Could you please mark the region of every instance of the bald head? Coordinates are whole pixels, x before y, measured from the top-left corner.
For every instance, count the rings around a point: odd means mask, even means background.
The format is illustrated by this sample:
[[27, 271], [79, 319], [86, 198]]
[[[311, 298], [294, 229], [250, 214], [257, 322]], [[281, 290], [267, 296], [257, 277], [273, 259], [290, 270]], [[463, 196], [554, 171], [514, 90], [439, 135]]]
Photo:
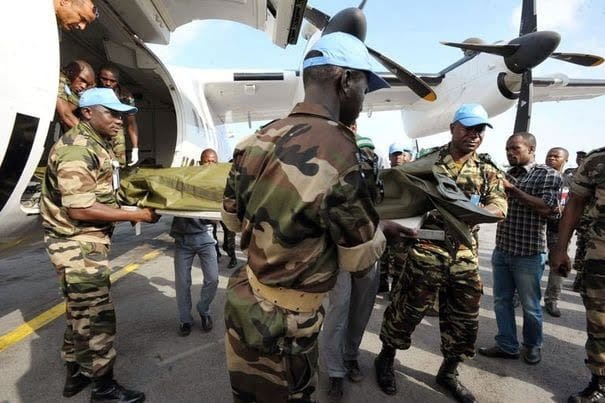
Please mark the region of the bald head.
[[200, 158], [200, 164], [203, 166], [212, 165], [210, 164], [215, 164], [218, 162], [218, 158], [216, 153], [213, 149], [209, 148], [204, 150], [203, 151]]

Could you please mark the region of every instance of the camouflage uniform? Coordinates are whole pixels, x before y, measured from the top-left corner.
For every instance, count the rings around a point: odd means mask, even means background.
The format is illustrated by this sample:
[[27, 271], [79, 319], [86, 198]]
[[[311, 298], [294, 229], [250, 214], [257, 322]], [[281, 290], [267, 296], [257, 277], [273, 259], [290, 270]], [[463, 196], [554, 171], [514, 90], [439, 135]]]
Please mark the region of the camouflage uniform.
[[[439, 310], [441, 337], [441, 349], [445, 358], [460, 361], [475, 356], [474, 344], [477, 336], [479, 303], [482, 292], [482, 284], [479, 273], [476, 236], [470, 249], [452, 239], [442, 241], [416, 240], [410, 249], [407, 261], [391, 293], [391, 302], [385, 311], [380, 336], [383, 343], [388, 346], [399, 349], [408, 349], [411, 344], [411, 334], [424, 316], [426, 310], [433, 305], [438, 291], [440, 304]], [[507, 206], [501, 172], [491, 163], [490, 156], [473, 154], [463, 166], [458, 166], [449, 153], [449, 144], [435, 150], [440, 154], [433, 170], [455, 179], [459, 188], [468, 196], [479, 195], [479, 202], [484, 205], [493, 204], [506, 214]], [[432, 213], [422, 228], [437, 229], [445, 229], [441, 216]]]
[[591, 207], [587, 214], [590, 219], [590, 223], [586, 228], [586, 252], [583, 271], [583, 285], [581, 292], [586, 310], [588, 340], [586, 344], [586, 351], [587, 355], [586, 364], [593, 375], [605, 376], [605, 147], [589, 153], [577, 172], [571, 186], [571, 192], [586, 197], [593, 198]]
[[[124, 116], [123, 121], [124, 125], [123, 128], [118, 131], [117, 135], [112, 138], [112, 145], [115, 156], [119, 163], [122, 167], [126, 165], [126, 150], [125, 129], [127, 125], [126, 116]], [[134, 98], [130, 92], [123, 89], [118, 85], [114, 91], [119, 100], [123, 103], [127, 105], [135, 107], [135, 103]]]
[[288, 117], [271, 123], [238, 144], [225, 190], [222, 219], [231, 231], [242, 232], [240, 248], [249, 252], [247, 265], [234, 272], [228, 285], [225, 312], [227, 362], [235, 401], [277, 402], [294, 401], [316, 401], [318, 348], [316, 340], [325, 316], [321, 304], [324, 296], [335, 284], [339, 268], [351, 272], [360, 271], [369, 267], [379, 258], [385, 247], [385, 237], [377, 227], [379, 218], [373, 206], [369, 189], [362, 175], [360, 152], [356, 145], [353, 133], [341, 124], [330, 120], [328, 111], [320, 105], [301, 103], [296, 106]]
[[78, 107], [79, 103], [79, 95], [71, 90], [70, 83], [68, 77], [62, 72], [60, 72], [60, 77], [58, 89], [58, 98], [63, 100], [71, 104], [76, 108]]
[[51, 149], [43, 185], [40, 205], [47, 251], [60, 280], [61, 287], [66, 300], [66, 314], [67, 324], [62, 351], [62, 356], [65, 362], [77, 362], [86, 376], [99, 377], [111, 370], [116, 355], [113, 345], [115, 331], [115, 314], [110, 292], [110, 269], [108, 259], [110, 237], [113, 230], [113, 223], [86, 222], [70, 219], [66, 208], [84, 208], [92, 206], [96, 202], [111, 206], [117, 206], [112, 180], [112, 160], [114, 156], [108, 143], [86, 123], [81, 122], [60, 138]]

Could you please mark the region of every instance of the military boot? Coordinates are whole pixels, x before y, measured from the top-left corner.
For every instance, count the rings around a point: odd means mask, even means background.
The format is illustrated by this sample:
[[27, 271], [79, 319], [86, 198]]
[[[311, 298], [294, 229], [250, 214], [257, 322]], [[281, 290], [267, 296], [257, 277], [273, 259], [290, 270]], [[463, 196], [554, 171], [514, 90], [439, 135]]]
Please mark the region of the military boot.
[[605, 377], [601, 376], [593, 375], [591, 380], [587, 388], [580, 392], [576, 394], [569, 397], [568, 403], [605, 403]]
[[463, 403], [476, 403], [477, 401], [471, 392], [463, 385], [459, 381], [457, 368], [459, 361], [455, 359], [445, 358], [436, 377], [436, 382], [441, 386], [448, 390], [457, 401]]
[[129, 390], [118, 384], [113, 378], [113, 371], [110, 370], [108, 373], [100, 377], [94, 379], [91, 398], [91, 402], [121, 402], [136, 403], [145, 401], [145, 396], [143, 392], [133, 390]]
[[397, 393], [397, 390], [393, 367], [396, 349], [384, 345], [381, 351], [374, 361], [377, 383], [383, 392], [389, 395], [393, 395]]
[[91, 383], [91, 378], [84, 375], [80, 372], [80, 366], [75, 362], [66, 362], [66, 367], [67, 373], [64, 387], [63, 392], [63, 397], [71, 397], [77, 394], [84, 389], [87, 385]]

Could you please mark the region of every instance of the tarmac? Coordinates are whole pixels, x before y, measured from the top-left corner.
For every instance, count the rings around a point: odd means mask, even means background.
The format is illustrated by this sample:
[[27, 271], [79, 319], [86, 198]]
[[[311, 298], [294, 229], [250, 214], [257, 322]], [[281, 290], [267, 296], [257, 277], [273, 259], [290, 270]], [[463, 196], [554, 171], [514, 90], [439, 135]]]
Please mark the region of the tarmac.
[[[118, 353], [115, 369], [116, 378], [124, 385], [146, 392], [148, 402], [232, 402], [229, 380], [225, 362], [223, 312], [226, 285], [232, 269], [227, 269], [228, 258], [224, 255], [220, 262], [219, 290], [212, 306], [215, 328], [209, 333], [203, 333], [198, 320], [190, 337], [179, 337], [174, 285], [173, 243], [168, 234], [170, 218], [165, 216], [156, 224], [143, 224], [141, 236], [136, 236], [128, 223], [118, 225], [113, 238], [111, 262], [114, 279], [112, 291], [117, 313], [118, 327], [115, 346]], [[87, 402], [90, 398], [89, 388], [69, 400], [61, 397], [65, 373], [60, 357], [60, 348], [65, 327], [62, 300], [56, 277], [39, 234], [27, 244], [0, 254], [0, 402]], [[475, 395], [480, 402], [564, 402], [570, 394], [582, 389], [587, 385], [590, 375], [584, 365], [585, 313], [580, 296], [569, 289], [574, 273], [565, 281], [559, 305], [563, 317], [554, 318], [545, 313], [543, 359], [538, 365], [530, 366], [519, 360], [492, 359], [479, 356], [460, 365], [460, 379]], [[373, 361], [380, 350], [379, 332], [383, 313], [388, 302], [386, 295], [379, 295], [362, 343], [359, 361], [366, 378], [357, 384], [346, 381], [343, 402], [376, 402], [380, 401], [443, 402], [454, 401], [434, 381], [441, 360], [438, 318], [426, 317], [414, 332], [411, 349], [398, 352], [395, 364], [398, 394], [391, 397], [381, 392], [375, 381]], [[495, 225], [484, 225], [480, 232], [480, 269], [484, 284], [477, 347], [493, 345], [496, 332], [490, 258], [495, 238]], [[201, 272], [197, 258], [194, 263], [192, 292], [194, 304], [201, 287]], [[328, 378], [320, 361], [319, 400], [325, 403]], [[515, 315], [521, 340], [522, 311], [518, 308]], [[246, 257], [238, 250], [239, 261], [242, 265]], [[541, 282], [546, 287], [548, 267]]]

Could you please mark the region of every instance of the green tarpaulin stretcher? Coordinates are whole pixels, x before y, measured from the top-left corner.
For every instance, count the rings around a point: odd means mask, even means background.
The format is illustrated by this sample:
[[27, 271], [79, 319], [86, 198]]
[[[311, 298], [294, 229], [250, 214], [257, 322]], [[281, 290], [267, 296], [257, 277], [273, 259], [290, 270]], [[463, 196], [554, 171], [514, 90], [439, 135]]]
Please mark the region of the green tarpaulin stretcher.
[[[381, 218], [388, 219], [422, 216], [428, 211], [436, 209], [440, 212], [447, 226], [447, 232], [464, 244], [470, 246], [472, 242], [472, 235], [469, 227], [479, 223], [497, 222], [499, 218], [486, 210], [472, 204], [451, 179], [433, 172], [431, 158], [424, 158], [415, 163], [410, 163], [398, 168], [381, 171], [381, 176], [384, 181], [384, 199], [376, 206]], [[203, 167], [163, 168], [158, 169], [140, 168], [122, 174], [120, 198], [122, 204], [173, 211], [192, 211], [215, 213], [220, 212], [225, 183], [231, 165], [226, 162]]]

